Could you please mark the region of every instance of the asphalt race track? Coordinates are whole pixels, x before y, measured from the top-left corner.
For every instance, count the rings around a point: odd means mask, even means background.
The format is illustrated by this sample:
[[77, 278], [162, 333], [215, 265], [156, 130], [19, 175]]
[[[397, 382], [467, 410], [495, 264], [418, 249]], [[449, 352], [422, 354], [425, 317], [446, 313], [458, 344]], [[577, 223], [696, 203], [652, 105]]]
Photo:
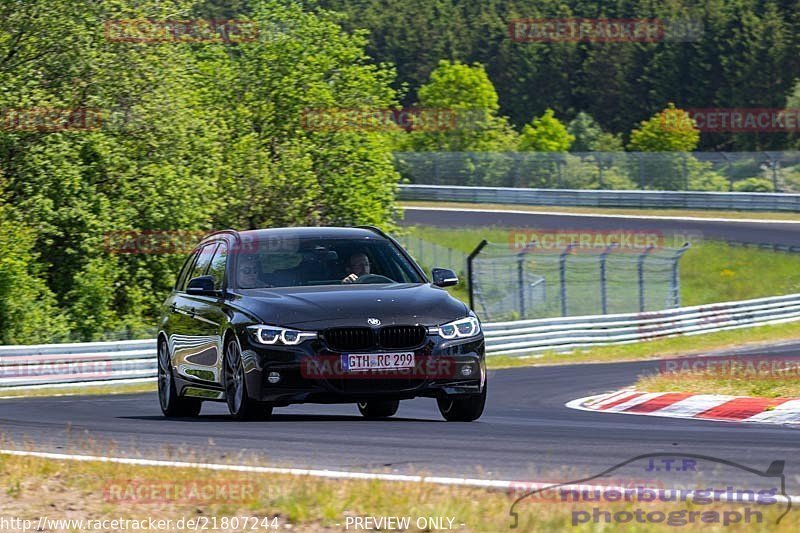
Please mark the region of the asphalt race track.
[[711, 240], [728, 240], [756, 244], [764, 243], [793, 246], [800, 246], [800, 223], [766, 223], [747, 221], [726, 221], [634, 218], [585, 215], [563, 215], [466, 210], [444, 207], [439, 209], [404, 207], [404, 225], [425, 225], [454, 228], [495, 226], [513, 228], [535, 228], [541, 230], [581, 230], [608, 231], [625, 230], [688, 234]]
[[[565, 408], [566, 401], [631, 384], [639, 374], [651, 372], [658, 366], [656, 362], [627, 363], [523, 368], [494, 371], [489, 376], [489, 398], [485, 415], [476, 423], [446, 423], [441, 419], [433, 400], [421, 399], [403, 402], [396, 417], [382, 422], [360, 418], [354, 405], [299, 405], [276, 410], [272, 421], [237, 422], [227, 418], [224, 404], [205, 404], [199, 419], [165, 419], [160, 414], [156, 393], [130, 395], [10, 399], [0, 400], [0, 430], [20, 448], [62, 452], [87, 452], [185, 460], [223, 460], [280, 466], [311, 467], [341, 470], [426, 474], [508, 480], [541, 480], [570, 466], [585, 472], [597, 472], [643, 453], [693, 453], [711, 455], [763, 470], [774, 460], [786, 459], [787, 491], [800, 494], [800, 428], [650, 417], [588, 412]], [[798, 353], [800, 343], [739, 352], [779, 356]]]
[[[688, 420], [581, 411], [564, 407], [567, 401], [631, 385], [639, 375], [657, 371], [657, 361], [509, 369], [490, 372], [488, 405], [482, 418], [474, 423], [445, 423], [431, 398], [402, 402], [396, 417], [379, 422], [362, 418], [354, 405], [300, 405], [276, 409], [271, 421], [238, 422], [228, 418], [225, 404], [206, 403], [198, 419], [166, 419], [161, 415], [156, 394], [8, 399], [0, 399], [0, 433], [6, 438], [3, 447], [163, 459], [219, 461], [289, 467], [418, 474], [526, 481], [569, 480], [564, 468], [585, 473], [599, 472], [636, 456], [649, 453], [710, 455], [763, 471], [773, 460], [785, 460], [786, 488], [790, 494], [800, 494], [800, 427]], [[706, 238], [733, 239], [746, 242], [800, 245], [800, 230], [793, 224], [608, 218], [405, 208], [405, 223], [455, 227], [503, 226], [546, 229], [645, 230], [700, 233]], [[780, 357], [799, 353], [799, 342], [735, 352]], [[733, 470], [730, 481], [750, 474]]]

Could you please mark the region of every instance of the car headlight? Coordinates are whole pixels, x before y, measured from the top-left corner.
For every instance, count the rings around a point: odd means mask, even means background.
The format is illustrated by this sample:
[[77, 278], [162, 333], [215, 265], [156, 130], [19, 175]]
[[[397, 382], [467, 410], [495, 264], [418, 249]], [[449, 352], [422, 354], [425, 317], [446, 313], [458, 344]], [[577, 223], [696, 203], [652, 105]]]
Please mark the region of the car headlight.
[[481, 331], [480, 323], [477, 318], [470, 316], [445, 324], [441, 325], [436, 328], [433, 328], [438, 335], [445, 339], [466, 338], [478, 335]]
[[308, 339], [314, 339], [318, 336], [316, 332], [301, 331], [274, 326], [260, 325], [247, 327], [251, 334], [258, 343], [268, 345], [273, 345], [280, 344], [294, 346]]

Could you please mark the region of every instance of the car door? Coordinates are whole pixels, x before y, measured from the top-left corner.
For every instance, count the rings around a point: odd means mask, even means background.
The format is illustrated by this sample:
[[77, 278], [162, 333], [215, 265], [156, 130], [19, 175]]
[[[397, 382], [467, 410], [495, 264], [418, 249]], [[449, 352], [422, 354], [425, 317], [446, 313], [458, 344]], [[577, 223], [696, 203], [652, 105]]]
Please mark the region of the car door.
[[172, 292], [165, 303], [165, 318], [162, 328], [168, 338], [169, 351], [172, 356], [171, 362], [174, 367], [176, 349], [181, 349], [182, 339], [191, 330], [191, 321], [185, 309], [188, 307], [183, 296], [188, 281], [198, 257], [200, 249], [199, 248], [192, 251], [182, 267]]
[[[196, 377], [222, 385], [222, 367], [224, 350], [222, 334], [228, 319], [223, 307], [224, 303], [222, 292], [225, 288], [226, 280], [225, 276], [228, 254], [228, 243], [220, 240], [205, 274], [214, 277], [214, 289], [221, 292], [218, 296], [193, 296], [193, 319], [196, 323], [194, 327], [204, 339], [208, 337], [213, 344], [204, 354], [202, 358], [198, 357], [194, 358], [197, 366], [204, 366], [200, 369], [195, 368]], [[202, 371], [202, 376], [197, 374], [197, 370]]]
[[[171, 344], [174, 368], [180, 377], [193, 381], [218, 383], [218, 373], [214, 371], [219, 356], [220, 344], [218, 328], [208, 322], [205, 317], [209, 300], [213, 301], [213, 297], [187, 294], [185, 284], [177, 294], [172, 307], [176, 317], [176, 325], [171, 336]], [[190, 273], [186, 278], [186, 285], [191, 279], [206, 275], [219, 242], [214, 241], [201, 247]]]

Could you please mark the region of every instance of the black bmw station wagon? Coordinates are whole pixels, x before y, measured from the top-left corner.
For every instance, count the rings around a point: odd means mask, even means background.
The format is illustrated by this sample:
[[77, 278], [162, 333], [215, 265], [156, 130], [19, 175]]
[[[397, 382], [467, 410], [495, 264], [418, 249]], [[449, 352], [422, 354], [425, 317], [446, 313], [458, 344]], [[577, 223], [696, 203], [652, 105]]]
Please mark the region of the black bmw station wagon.
[[442, 288], [459, 282], [451, 270], [434, 268], [431, 281], [397, 241], [374, 227], [339, 228], [325, 227], [216, 232], [204, 239], [188, 257], [166, 302], [158, 333], [158, 393], [163, 414], [170, 417], [199, 415], [202, 401], [225, 401], [234, 418], [267, 418], [274, 408], [296, 403], [355, 403], [364, 417], [389, 417], [396, 413], [400, 400], [422, 397], [435, 397], [442, 416], [449, 421], [474, 421], [482, 415], [487, 393], [484, 338], [478, 318], [467, 306]]

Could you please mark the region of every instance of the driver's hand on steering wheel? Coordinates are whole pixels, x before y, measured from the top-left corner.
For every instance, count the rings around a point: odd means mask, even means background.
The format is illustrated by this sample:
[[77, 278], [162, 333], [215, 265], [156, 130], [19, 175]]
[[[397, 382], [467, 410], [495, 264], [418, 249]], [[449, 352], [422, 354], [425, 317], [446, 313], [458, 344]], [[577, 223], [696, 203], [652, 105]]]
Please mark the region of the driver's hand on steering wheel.
[[351, 273], [341, 281], [344, 284], [354, 283], [358, 278], [358, 275]]

